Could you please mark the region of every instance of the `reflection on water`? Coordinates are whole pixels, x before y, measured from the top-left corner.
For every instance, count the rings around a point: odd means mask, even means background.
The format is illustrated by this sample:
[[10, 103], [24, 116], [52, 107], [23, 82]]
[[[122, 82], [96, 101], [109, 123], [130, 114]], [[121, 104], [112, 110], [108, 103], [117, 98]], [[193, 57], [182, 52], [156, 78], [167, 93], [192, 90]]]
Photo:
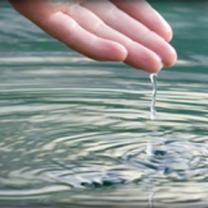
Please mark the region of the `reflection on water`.
[[[56, 206], [67, 207], [180, 207], [193, 205], [199, 207], [206, 207], [208, 195], [208, 186], [206, 182], [208, 177], [208, 144], [207, 140], [208, 120], [207, 95], [206, 55], [194, 55], [190, 58], [182, 53], [183, 58], [173, 70], [161, 73], [159, 77], [157, 103], [157, 120], [149, 120], [149, 106], [152, 94], [152, 87], [147, 75], [118, 64], [111, 63], [103, 65], [81, 57], [73, 53], [66, 54], [66, 50], [31, 27], [25, 29], [19, 21], [16, 35], [17, 48], [9, 48], [16, 53], [6, 52], [0, 58], [0, 195], [0, 207], [52, 207]], [[178, 28], [182, 14], [188, 10], [181, 10], [183, 3], [174, 3], [169, 17]], [[5, 40], [3, 47], [9, 46], [7, 34], [7, 30], [11, 32], [9, 24], [6, 31], [0, 32], [0, 38]], [[0, 15], [4, 14], [10, 16], [16, 15], [6, 6]], [[39, 44], [35, 43], [32, 39], [33, 30], [36, 31]], [[24, 31], [26, 36], [24, 40], [17, 36]], [[6, 18], [1, 17], [1, 25], [5, 25]], [[180, 34], [175, 44], [180, 43]], [[181, 12], [175, 13], [179, 7]], [[159, 7], [164, 8], [162, 2]]]

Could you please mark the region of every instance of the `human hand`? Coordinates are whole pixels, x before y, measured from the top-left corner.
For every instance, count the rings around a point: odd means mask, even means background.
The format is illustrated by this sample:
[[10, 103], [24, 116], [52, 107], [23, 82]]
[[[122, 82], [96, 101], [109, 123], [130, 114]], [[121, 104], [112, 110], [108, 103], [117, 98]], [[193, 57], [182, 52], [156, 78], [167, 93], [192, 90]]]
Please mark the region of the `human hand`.
[[172, 40], [172, 32], [171, 28], [158, 12], [157, 12], [144, 0], [114, 0], [110, 1], [80, 0], [67, 0], [63, 1], [45, 0], [10, 0], [13, 6], [22, 14], [28, 18], [49, 34], [64, 43], [71, 48], [93, 59], [103, 61], [122, 61], [136, 68], [145, 70], [150, 73], [156, 73], [160, 71], [163, 66], [169, 67], [176, 63], [177, 57], [175, 50], [168, 42]]

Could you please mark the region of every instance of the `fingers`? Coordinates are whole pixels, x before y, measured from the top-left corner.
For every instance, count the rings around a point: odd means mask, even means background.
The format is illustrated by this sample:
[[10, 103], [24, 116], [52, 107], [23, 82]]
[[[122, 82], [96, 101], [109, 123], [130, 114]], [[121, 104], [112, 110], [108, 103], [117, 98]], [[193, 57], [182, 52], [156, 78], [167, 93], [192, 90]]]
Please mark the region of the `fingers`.
[[118, 42], [126, 48], [128, 52], [128, 55], [125, 61], [128, 64], [136, 68], [144, 69], [145, 70], [149, 72], [156, 72], [160, 71], [162, 67], [162, 63], [160, 58], [152, 51], [148, 49], [140, 44], [133, 41], [131, 39], [124, 35], [113, 29], [107, 25], [99, 18], [93, 13], [87, 9], [81, 6], [77, 5], [76, 5], [72, 7], [69, 7], [68, 11], [64, 10], [77, 22], [78, 22], [80, 26], [100, 37], [106, 39]]
[[164, 67], [160, 58], [157, 54], [145, 47], [140, 44], [136, 43], [137, 42], [132, 42], [128, 47], [128, 51], [129, 51], [127, 59], [124, 62], [129, 65], [135, 68], [143, 69], [148, 72], [151, 73], [157, 73]]
[[145, 25], [151, 30], [157, 33], [158, 34], [167, 41], [170, 42], [173, 36], [173, 34], [172, 30], [170, 26], [163, 17], [144, 0], [112, 0], [113, 3], [118, 7], [133, 17], [141, 22]]
[[127, 55], [127, 51], [120, 43], [114, 42], [110, 40], [106, 40], [102, 38], [100, 38], [89, 32], [83, 28], [74, 20], [69, 16], [59, 11], [60, 8], [57, 7], [57, 5], [52, 4], [48, 1], [37, 0], [35, 1], [19, 1], [18, 3], [14, 2], [16, 9], [34, 22], [49, 34], [64, 43], [68, 46], [81, 53], [88, 57], [98, 60], [105, 61], [107, 60], [112, 61], [124, 61]]
[[[89, 57], [97, 60], [124, 61], [131, 66], [144, 69], [149, 72], [158, 72], [162, 67], [164, 63], [167, 66], [174, 64], [177, 57], [175, 51], [166, 41], [153, 31], [150, 20], [145, 15], [146, 19], [141, 16], [137, 16], [137, 19], [127, 15], [132, 12], [127, 5], [119, 4], [119, 0], [116, 2], [117, 6], [108, 1], [90, 1], [80, 0], [86, 8], [80, 7], [72, 12], [74, 7], [71, 1], [66, 7], [66, 3], [61, 2], [57, 3], [47, 0], [18, 0], [20, 1], [11, 0], [16, 9], [34, 22], [40, 27], [52, 36], [79, 52]], [[148, 9], [153, 10], [144, 0], [140, 0], [143, 2], [143, 8]], [[117, 7], [119, 7], [126, 10], [127, 14]], [[147, 23], [147, 27], [143, 25]], [[65, 8], [71, 8], [68, 10]]]
[[124, 12], [117, 8], [116, 6], [109, 2], [105, 1], [100, 1], [96, 2], [92, 1], [86, 1], [82, 4], [89, 9], [102, 19], [103, 21], [111, 27], [127, 36], [131, 39], [141, 44], [150, 49], [156, 53], [160, 56], [165, 66], [170, 66], [176, 63], [177, 57], [175, 50], [162, 38], [158, 35], [149, 29], [141, 23], [128, 15]]
[[91, 58], [98, 60], [104, 61], [108, 60], [113, 61], [122, 61], [126, 59], [127, 53], [126, 49], [122, 45], [112, 41], [100, 38], [89, 32], [80, 26], [77, 22], [67, 15], [62, 13], [63, 12], [59, 12], [54, 14], [49, 18], [45, 27], [44, 28], [47, 32], [53, 36], [77, 51]]

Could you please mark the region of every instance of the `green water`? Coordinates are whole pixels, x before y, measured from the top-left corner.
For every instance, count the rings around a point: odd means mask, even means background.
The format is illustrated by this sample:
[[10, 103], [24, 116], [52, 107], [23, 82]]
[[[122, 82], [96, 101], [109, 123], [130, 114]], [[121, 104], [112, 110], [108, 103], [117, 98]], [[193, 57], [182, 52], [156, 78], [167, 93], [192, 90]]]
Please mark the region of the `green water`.
[[179, 64], [170, 70], [164, 71], [158, 76], [157, 117], [155, 121], [150, 121], [150, 108], [152, 92], [152, 88], [148, 75], [140, 71], [133, 70], [124, 65], [115, 63], [98, 63], [85, 58], [69, 50], [64, 46], [50, 38], [23, 18], [19, 16], [6, 4], [0, 3], [0, 157], [0, 208], [29, 207], [41, 208], [50, 207], [120, 207], [207, 207], [208, 199], [208, 95], [207, 71], [208, 67], [208, 21], [207, 8], [208, 4], [205, 0], [198, 3], [183, 1], [153, 1], [154, 6], [170, 21], [174, 28], [175, 36], [173, 43], [179, 53]]

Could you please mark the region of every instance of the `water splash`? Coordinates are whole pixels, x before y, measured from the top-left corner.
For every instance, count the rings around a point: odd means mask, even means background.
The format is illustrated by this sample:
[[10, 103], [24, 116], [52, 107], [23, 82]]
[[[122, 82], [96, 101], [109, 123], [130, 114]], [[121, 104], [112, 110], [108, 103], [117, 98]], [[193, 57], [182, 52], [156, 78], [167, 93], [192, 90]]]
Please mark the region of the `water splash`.
[[153, 89], [152, 94], [152, 99], [150, 109], [150, 118], [151, 120], [155, 120], [156, 118], [156, 104], [157, 88], [157, 74], [152, 74], [151, 73], [150, 78], [152, 85]]

